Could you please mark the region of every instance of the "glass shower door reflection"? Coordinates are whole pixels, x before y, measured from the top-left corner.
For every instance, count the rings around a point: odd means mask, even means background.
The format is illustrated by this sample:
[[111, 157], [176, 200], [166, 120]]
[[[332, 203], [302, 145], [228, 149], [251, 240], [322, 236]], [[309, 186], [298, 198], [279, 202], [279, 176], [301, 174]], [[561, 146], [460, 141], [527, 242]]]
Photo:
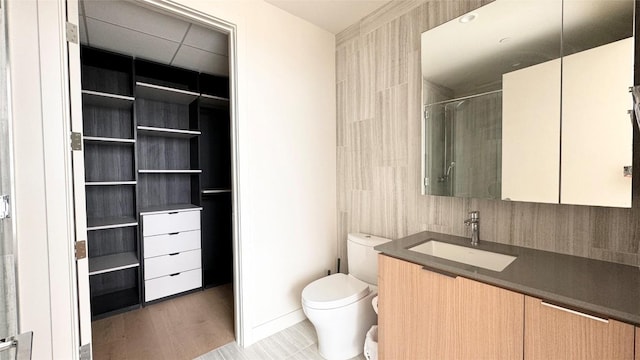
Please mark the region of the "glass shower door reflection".
[[493, 92], [437, 102], [426, 106], [424, 114], [425, 118], [425, 172], [426, 182], [425, 187], [427, 195], [497, 199], [501, 199], [502, 133], [502, 91]]

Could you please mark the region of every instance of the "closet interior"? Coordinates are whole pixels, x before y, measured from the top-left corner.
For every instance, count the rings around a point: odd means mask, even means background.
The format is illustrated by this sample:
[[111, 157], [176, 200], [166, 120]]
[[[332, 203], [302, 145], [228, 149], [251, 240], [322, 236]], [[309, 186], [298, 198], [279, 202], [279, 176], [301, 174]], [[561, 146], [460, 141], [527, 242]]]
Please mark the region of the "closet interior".
[[84, 156], [90, 290], [92, 319], [96, 320], [190, 293], [232, 282], [232, 154], [227, 34], [125, 2], [81, 1], [81, 48]]

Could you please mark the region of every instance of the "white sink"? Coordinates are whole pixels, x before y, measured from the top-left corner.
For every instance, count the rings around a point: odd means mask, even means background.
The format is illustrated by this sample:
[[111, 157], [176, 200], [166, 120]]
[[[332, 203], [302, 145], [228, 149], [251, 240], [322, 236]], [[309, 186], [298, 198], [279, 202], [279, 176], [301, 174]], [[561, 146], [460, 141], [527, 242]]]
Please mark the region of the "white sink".
[[430, 240], [426, 242], [407, 249], [432, 256], [483, 268], [499, 272], [502, 271], [518, 257], [455, 245], [434, 240]]

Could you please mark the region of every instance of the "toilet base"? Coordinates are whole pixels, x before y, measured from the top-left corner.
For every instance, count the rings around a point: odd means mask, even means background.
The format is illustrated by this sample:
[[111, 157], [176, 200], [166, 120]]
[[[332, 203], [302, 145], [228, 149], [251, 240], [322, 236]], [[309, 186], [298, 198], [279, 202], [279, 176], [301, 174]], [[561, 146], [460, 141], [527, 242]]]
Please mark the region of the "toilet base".
[[376, 296], [378, 292], [372, 291], [369, 295], [349, 305], [335, 309], [329, 309], [323, 310], [307, 308], [303, 305], [303, 309], [306, 315], [315, 328], [318, 338], [318, 350], [321, 356], [328, 360], [345, 360], [355, 357], [363, 352], [364, 344], [367, 332], [377, 321], [377, 317], [371, 305], [372, 298]]

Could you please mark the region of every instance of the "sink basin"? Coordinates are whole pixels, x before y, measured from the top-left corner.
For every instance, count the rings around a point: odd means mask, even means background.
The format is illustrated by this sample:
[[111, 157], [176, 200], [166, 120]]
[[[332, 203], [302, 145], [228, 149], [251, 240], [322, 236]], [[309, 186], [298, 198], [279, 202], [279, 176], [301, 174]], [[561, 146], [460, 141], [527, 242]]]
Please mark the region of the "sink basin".
[[407, 249], [410, 250], [436, 257], [487, 269], [499, 272], [503, 271], [506, 267], [514, 261], [517, 257], [503, 254], [455, 245], [434, 240], [430, 240], [426, 242]]

